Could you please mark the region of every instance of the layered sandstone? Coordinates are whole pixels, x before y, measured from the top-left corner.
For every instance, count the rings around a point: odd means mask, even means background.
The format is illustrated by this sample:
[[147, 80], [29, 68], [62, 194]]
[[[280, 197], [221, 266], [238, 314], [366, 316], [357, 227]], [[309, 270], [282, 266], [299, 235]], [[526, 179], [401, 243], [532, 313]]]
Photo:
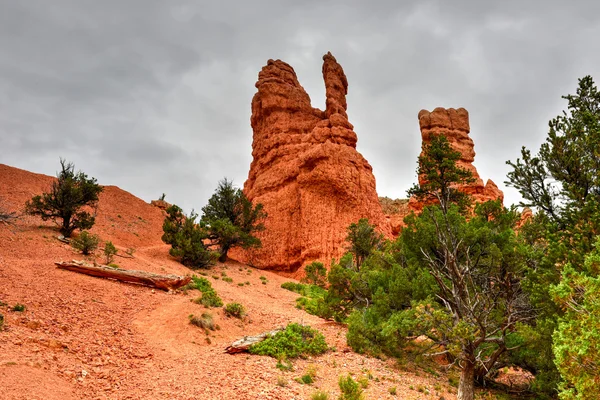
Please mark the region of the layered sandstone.
[[387, 235], [391, 234], [378, 200], [372, 168], [356, 149], [357, 136], [348, 120], [346, 98], [348, 83], [342, 68], [329, 52], [324, 57], [322, 70], [326, 91], [326, 111], [312, 107], [309, 96], [300, 84], [292, 67], [281, 60], [270, 60], [260, 73], [256, 84], [257, 92], [252, 101], [253, 157], [248, 178], [244, 186], [244, 193], [255, 203], [262, 203], [268, 216], [265, 222], [266, 229], [261, 233], [262, 248], [236, 256], [258, 267], [292, 272], [311, 261], [320, 260], [327, 265], [333, 257], [339, 258], [344, 252], [348, 225], [366, 217]]
[[[474, 144], [469, 135], [470, 131], [469, 118], [468, 112], [463, 108], [454, 109], [452, 108], [447, 109], [439, 107], [430, 112], [426, 110], [421, 110], [418, 115], [420, 128], [422, 137], [422, 148], [424, 149], [434, 136], [443, 135], [447, 138], [453, 149], [460, 152], [461, 156], [457, 164], [461, 167], [471, 172], [474, 181], [468, 184], [461, 185], [457, 188], [465, 193], [469, 194], [476, 203], [499, 199], [503, 201], [503, 193], [492, 180], [488, 179], [485, 184], [479, 175], [477, 170], [473, 164], [475, 157]], [[414, 199], [411, 199], [410, 205], [413, 210], [419, 210], [424, 206]], [[423, 183], [423, 176], [419, 176], [419, 184]]]

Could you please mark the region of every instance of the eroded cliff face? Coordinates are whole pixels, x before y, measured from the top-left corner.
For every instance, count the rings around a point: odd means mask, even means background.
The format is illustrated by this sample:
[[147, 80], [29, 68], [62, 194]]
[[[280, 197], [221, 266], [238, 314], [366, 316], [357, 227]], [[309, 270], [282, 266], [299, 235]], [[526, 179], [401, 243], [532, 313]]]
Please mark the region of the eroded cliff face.
[[348, 225], [366, 217], [388, 236], [391, 232], [378, 200], [372, 168], [356, 149], [357, 136], [348, 120], [346, 98], [348, 83], [342, 68], [329, 52], [323, 58], [323, 74], [326, 91], [326, 111], [312, 108], [309, 96], [300, 84], [292, 67], [281, 60], [270, 60], [260, 73], [256, 85], [258, 90], [252, 101], [253, 157], [248, 178], [244, 186], [244, 193], [255, 203], [262, 203], [268, 216], [265, 222], [266, 229], [260, 234], [262, 248], [248, 252], [239, 252], [233, 256], [258, 267], [293, 272], [310, 261], [319, 260], [328, 265], [332, 257], [339, 258], [345, 251]]

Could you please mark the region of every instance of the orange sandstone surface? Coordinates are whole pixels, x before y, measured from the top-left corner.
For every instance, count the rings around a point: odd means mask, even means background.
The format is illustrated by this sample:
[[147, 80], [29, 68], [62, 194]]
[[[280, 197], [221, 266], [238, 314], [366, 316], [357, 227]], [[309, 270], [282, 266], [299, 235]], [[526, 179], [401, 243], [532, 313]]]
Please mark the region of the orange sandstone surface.
[[[484, 183], [473, 163], [475, 158], [474, 143], [470, 136], [469, 114], [465, 108], [451, 108], [447, 109], [439, 107], [431, 111], [421, 110], [418, 115], [422, 139], [422, 150], [430, 143], [432, 137], [442, 135], [446, 137], [454, 150], [460, 152], [461, 156], [457, 164], [464, 169], [471, 172], [474, 182], [458, 186], [458, 189], [470, 195], [475, 203], [479, 203], [491, 200], [498, 200], [503, 201], [504, 194], [490, 178]], [[409, 204], [412, 210], [419, 211], [423, 208], [423, 204], [411, 197]], [[424, 176], [419, 176], [419, 183], [423, 184]]]
[[255, 203], [262, 203], [268, 216], [265, 222], [265, 231], [261, 233], [262, 248], [243, 254], [237, 253], [237, 257], [257, 267], [291, 272], [316, 259], [328, 264], [332, 257], [339, 257], [345, 252], [347, 227], [361, 218], [367, 218], [385, 234], [392, 235], [378, 199], [374, 176], [367, 160], [356, 150], [357, 136], [348, 119], [346, 97], [349, 84], [342, 68], [330, 52], [324, 56], [322, 69], [326, 92], [326, 107], [324, 111], [311, 106], [310, 97], [300, 84], [292, 67], [281, 60], [270, 60], [260, 73], [256, 85], [258, 90], [252, 101], [253, 159], [244, 189], [245, 194]]

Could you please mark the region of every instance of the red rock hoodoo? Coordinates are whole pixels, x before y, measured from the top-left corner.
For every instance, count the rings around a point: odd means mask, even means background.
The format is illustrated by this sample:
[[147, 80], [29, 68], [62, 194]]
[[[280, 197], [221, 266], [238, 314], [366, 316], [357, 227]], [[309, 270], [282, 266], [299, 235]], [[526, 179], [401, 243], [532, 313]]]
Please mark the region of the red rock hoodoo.
[[310, 261], [319, 260], [328, 265], [332, 257], [338, 258], [344, 253], [348, 225], [366, 217], [385, 234], [391, 234], [377, 197], [375, 181], [371, 166], [356, 150], [357, 135], [348, 119], [346, 98], [348, 83], [342, 68], [329, 52], [323, 58], [323, 74], [326, 91], [326, 111], [312, 107], [309, 96], [300, 84], [292, 67], [281, 60], [270, 60], [259, 74], [256, 86], [258, 90], [252, 101], [253, 157], [248, 178], [244, 186], [244, 193], [255, 203], [262, 203], [268, 216], [265, 222], [266, 229], [260, 234], [262, 248], [236, 256], [258, 267], [293, 272]]
[[[475, 181], [469, 184], [459, 186], [460, 190], [472, 196], [474, 202], [478, 203], [498, 199], [503, 202], [503, 193], [492, 180], [488, 179], [484, 186], [484, 184], [473, 164], [475, 156], [474, 145], [473, 140], [469, 137], [470, 129], [468, 112], [463, 108], [454, 109], [436, 108], [431, 112], [425, 110], [421, 110], [418, 115], [422, 139], [423, 147], [427, 145], [430, 141], [432, 136], [441, 135], [445, 135], [453, 148], [461, 153], [461, 157], [458, 163], [459, 166], [471, 172]], [[416, 199], [410, 199], [410, 206], [412, 210], [421, 210], [423, 205], [416, 201]], [[423, 179], [420, 175], [419, 181], [421, 184]]]

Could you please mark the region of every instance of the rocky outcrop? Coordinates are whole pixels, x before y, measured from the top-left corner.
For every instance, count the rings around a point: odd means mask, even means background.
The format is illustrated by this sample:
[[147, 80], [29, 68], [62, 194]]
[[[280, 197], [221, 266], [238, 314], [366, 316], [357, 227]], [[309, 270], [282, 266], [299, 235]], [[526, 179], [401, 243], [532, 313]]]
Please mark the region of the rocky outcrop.
[[[445, 135], [449, 142], [455, 150], [461, 153], [461, 157], [457, 164], [461, 167], [471, 172], [475, 182], [459, 186], [460, 190], [472, 196], [474, 202], [482, 202], [499, 199], [503, 201], [504, 194], [491, 179], [484, 184], [473, 164], [475, 156], [474, 145], [473, 140], [469, 137], [470, 129], [468, 112], [464, 108], [454, 109], [436, 108], [431, 112], [425, 110], [421, 110], [418, 115], [423, 147], [427, 145], [433, 136], [440, 135]], [[411, 209], [419, 211], [424, 206], [413, 198], [409, 201]], [[419, 182], [423, 184], [423, 177], [419, 175]]]
[[372, 168], [356, 149], [357, 136], [348, 120], [346, 98], [348, 83], [342, 68], [329, 52], [323, 58], [323, 74], [326, 91], [326, 111], [312, 107], [309, 96], [300, 84], [292, 67], [281, 60], [270, 60], [260, 73], [256, 85], [258, 90], [252, 101], [253, 157], [248, 178], [244, 186], [244, 193], [255, 203], [262, 203], [268, 216], [265, 222], [266, 229], [260, 234], [263, 248], [233, 255], [258, 267], [292, 272], [311, 261], [320, 260], [327, 265], [333, 257], [340, 257], [344, 252], [348, 225], [366, 217], [387, 235], [392, 235], [378, 200]]

